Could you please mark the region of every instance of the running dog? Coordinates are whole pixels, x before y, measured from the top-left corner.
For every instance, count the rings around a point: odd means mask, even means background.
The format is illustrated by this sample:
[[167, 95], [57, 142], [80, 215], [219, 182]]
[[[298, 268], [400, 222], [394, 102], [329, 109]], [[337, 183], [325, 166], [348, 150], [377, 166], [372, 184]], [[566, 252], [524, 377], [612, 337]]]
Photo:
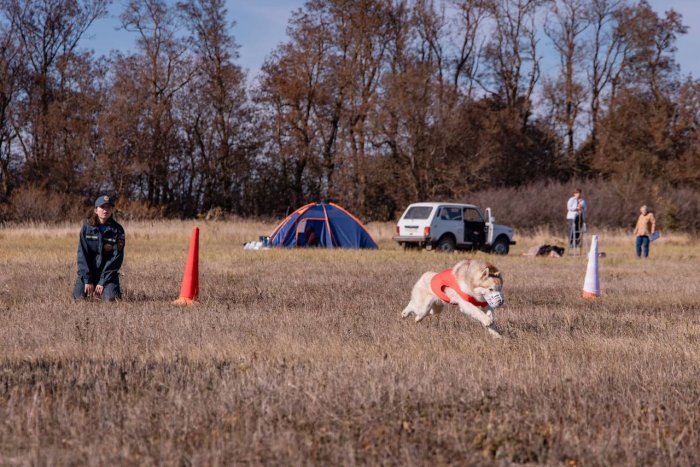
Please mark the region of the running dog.
[[457, 305], [460, 311], [478, 321], [495, 337], [500, 337], [500, 333], [495, 328], [493, 311], [504, 304], [504, 297], [502, 293], [503, 278], [499, 270], [491, 264], [480, 260], [462, 260], [453, 267], [440, 273], [430, 272], [424, 273], [414, 286], [412, 290], [410, 302], [402, 312], [401, 317], [406, 318], [411, 314], [415, 315], [415, 321], [420, 322], [429, 314], [437, 315], [442, 312], [446, 304]]

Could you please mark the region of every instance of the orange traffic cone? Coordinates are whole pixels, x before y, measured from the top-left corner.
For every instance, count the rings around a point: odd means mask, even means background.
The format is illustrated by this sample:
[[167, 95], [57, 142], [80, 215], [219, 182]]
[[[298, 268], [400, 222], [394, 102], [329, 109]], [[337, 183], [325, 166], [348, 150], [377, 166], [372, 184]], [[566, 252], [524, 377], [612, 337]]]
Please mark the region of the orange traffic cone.
[[192, 236], [188, 254], [187, 262], [183, 276], [180, 294], [178, 299], [172, 303], [182, 305], [191, 304], [195, 302], [199, 292], [198, 254], [199, 244], [199, 227], [193, 227]]
[[588, 259], [588, 264], [583, 288], [582, 297], [586, 299], [595, 299], [601, 295], [599, 275], [598, 260], [599, 256], [598, 251], [598, 236], [593, 234]]

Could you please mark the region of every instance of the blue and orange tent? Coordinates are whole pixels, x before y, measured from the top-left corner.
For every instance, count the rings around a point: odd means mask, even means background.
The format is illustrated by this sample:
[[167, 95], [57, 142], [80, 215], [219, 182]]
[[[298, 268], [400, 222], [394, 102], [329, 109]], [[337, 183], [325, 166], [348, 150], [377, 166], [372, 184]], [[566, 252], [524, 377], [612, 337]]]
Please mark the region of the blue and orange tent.
[[299, 247], [309, 247], [314, 246], [328, 248], [364, 248], [377, 249], [378, 247], [360, 221], [343, 208], [333, 203], [324, 204], [318, 203], [311, 203], [301, 207], [285, 218], [275, 229], [270, 238], [270, 246]]

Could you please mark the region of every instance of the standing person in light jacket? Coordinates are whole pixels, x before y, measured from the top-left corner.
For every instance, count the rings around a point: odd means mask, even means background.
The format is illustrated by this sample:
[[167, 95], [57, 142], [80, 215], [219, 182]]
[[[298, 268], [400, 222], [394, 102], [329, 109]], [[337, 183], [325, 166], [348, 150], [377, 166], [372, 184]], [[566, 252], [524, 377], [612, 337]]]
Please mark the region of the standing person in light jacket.
[[574, 190], [573, 195], [567, 202], [567, 217], [569, 236], [569, 248], [573, 250], [581, 245], [581, 237], [583, 229], [587, 207], [587, 203], [581, 196], [581, 190], [577, 188]]
[[77, 278], [73, 294], [75, 301], [94, 295], [101, 297], [104, 301], [112, 301], [121, 298], [121, 293], [119, 279], [119, 271], [123, 263], [125, 242], [125, 232], [122, 226], [113, 219], [114, 204], [110, 196], [100, 196], [95, 202], [95, 209], [90, 215], [81, 229], [77, 254]]
[[633, 234], [636, 236], [636, 257], [641, 259], [642, 249], [644, 254], [644, 258], [648, 258], [649, 252], [650, 238], [654, 233], [656, 229], [656, 222], [654, 214], [648, 210], [647, 205], [640, 206], [640, 214], [637, 220], [636, 226]]

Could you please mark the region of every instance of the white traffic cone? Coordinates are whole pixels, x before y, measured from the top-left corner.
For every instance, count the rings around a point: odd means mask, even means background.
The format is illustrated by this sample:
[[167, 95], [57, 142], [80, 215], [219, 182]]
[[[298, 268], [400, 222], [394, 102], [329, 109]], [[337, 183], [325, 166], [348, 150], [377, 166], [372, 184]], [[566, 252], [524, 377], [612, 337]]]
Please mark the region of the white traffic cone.
[[597, 298], [601, 295], [599, 275], [598, 260], [599, 256], [598, 249], [598, 235], [593, 235], [591, 239], [591, 245], [588, 257], [588, 264], [583, 288], [582, 297], [586, 299], [593, 299]]

